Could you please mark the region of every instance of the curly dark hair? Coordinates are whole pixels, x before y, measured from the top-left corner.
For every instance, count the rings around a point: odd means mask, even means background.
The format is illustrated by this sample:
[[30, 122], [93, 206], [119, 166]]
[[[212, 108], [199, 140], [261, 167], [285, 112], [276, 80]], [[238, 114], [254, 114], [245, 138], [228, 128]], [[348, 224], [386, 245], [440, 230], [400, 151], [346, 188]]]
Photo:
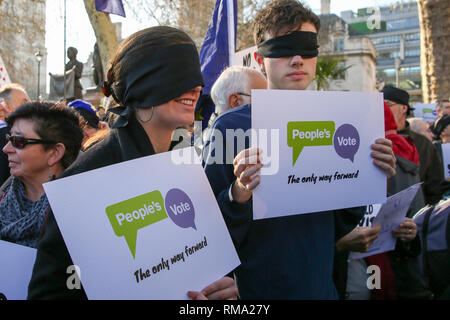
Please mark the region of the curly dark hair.
[[309, 22], [313, 24], [319, 33], [320, 25], [320, 20], [318, 16], [312, 12], [309, 8], [305, 8], [298, 0], [276, 0], [272, 2], [265, 8], [259, 11], [256, 16], [253, 25], [253, 33], [255, 44], [258, 45], [265, 40], [265, 34], [268, 33], [276, 37], [283, 28], [288, 27], [293, 29], [299, 27], [302, 23]]
[[[64, 170], [76, 159], [81, 148], [81, 144], [83, 139], [83, 132], [81, 128], [82, 120], [77, 112], [62, 103], [44, 102], [31, 102], [22, 105], [9, 115], [6, 121], [10, 129], [16, 120], [23, 119], [34, 121], [33, 129], [42, 139], [63, 143], [66, 149], [65, 153], [61, 161]], [[45, 149], [50, 149], [52, 145], [43, 144]]]

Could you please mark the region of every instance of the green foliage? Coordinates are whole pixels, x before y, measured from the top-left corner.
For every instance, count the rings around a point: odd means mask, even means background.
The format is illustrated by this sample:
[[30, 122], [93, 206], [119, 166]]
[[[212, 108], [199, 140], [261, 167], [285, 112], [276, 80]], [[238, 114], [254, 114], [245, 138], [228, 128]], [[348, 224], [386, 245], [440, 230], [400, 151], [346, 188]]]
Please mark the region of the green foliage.
[[317, 86], [317, 90], [326, 90], [329, 85], [329, 81], [339, 79], [345, 78], [345, 74], [346, 70], [352, 66], [343, 67], [340, 63], [344, 59], [340, 58], [324, 56], [319, 58], [318, 58], [317, 62], [315, 79]]

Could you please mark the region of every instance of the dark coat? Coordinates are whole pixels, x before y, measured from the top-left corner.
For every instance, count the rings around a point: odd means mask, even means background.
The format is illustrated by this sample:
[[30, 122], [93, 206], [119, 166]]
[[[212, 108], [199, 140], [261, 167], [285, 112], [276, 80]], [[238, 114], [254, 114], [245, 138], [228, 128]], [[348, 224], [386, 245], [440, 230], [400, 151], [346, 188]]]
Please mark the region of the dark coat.
[[405, 128], [398, 133], [404, 136], [410, 137], [413, 141], [419, 153], [420, 173], [420, 178], [424, 183], [422, 187], [424, 194], [426, 204], [434, 204], [440, 200], [442, 195], [440, 188], [441, 183], [444, 179], [443, 166], [442, 161], [438, 153], [438, 151], [430, 140], [421, 134], [411, 131], [407, 121]]
[[[44, 233], [37, 246], [37, 254], [32, 276], [28, 290], [28, 299], [87, 299], [86, 295], [83, 289], [68, 290], [66, 283], [70, 275], [66, 271], [73, 263], [52, 212], [47, 217]], [[151, 155], [155, 153], [147, 134], [133, 115], [128, 122], [121, 117], [115, 126], [119, 128], [112, 129], [110, 133], [105, 139], [79, 155], [76, 161], [60, 176], [65, 177], [106, 166], [141, 157]]]
[[8, 157], [2, 150], [5, 145], [5, 138], [6, 134], [8, 131], [8, 127], [3, 127], [1, 128], [0, 129], [0, 185], [1, 185], [7, 180], [10, 175], [10, 169], [8, 165]]
[[[396, 175], [389, 179], [388, 192], [388, 196], [391, 196], [415, 184], [420, 182], [420, 165], [416, 164], [415, 163], [397, 155], [395, 155], [397, 161], [396, 164]], [[412, 218], [412, 216], [425, 206], [425, 202], [423, 192], [421, 187], [417, 193], [411, 204], [409, 209], [407, 213], [407, 217]]]

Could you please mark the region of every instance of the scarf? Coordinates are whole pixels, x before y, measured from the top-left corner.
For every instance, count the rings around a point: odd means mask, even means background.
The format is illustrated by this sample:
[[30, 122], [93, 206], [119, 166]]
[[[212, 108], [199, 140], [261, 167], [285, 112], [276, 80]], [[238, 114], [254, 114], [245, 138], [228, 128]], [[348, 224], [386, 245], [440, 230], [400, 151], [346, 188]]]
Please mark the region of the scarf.
[[36, 202], [29, 200], [26, 196], [24, 187], [21, 181], [17, 178], [13, 176], [11, 184], [0, 203], [0, 239], [18, 244], [36, 248], [37, 241], [44, 218], [49, 205], [47, 198], [45, 194]]
[[385, 132], [386, 138], [392, 141], [392, 147], [394, 154], [404, 158], [413, 162], [417, 164], [419, 163], [419, 155], [417, 150], [413, 142], [410, 138], [406, 138], [401, 135], [397, 133], [397, 127], [394, 116], [387, 103], [384, 103], [385, 127]]

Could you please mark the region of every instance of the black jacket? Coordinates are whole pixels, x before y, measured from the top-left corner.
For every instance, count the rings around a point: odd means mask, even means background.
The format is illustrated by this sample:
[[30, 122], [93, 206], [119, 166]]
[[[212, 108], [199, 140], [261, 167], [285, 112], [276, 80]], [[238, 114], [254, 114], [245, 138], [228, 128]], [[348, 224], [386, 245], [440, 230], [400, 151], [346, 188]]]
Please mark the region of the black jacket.
[[1, 128], [0, 129], [0, 185], [1, 185], [7, 180], [10, 175], [10, 169], [8, 165], [8, 157], [2, 150], [5, 145], [5, 138], [6, 134], [8, 131], [8, 127], [3, 127]]
[[438, 153], [438, 151], [430, 140], [424, 136], [411, 130], [408, 122], [406, 122], [405, 128], [398, 133], [412, 139], [419, 153], [420, 173], [420, 177], [423, 182], [422, 188], [423, 190], [426, 204], [434, 204], [440, 200], [442, 195], [440, 188], [441, 183], [444, 179], [443, 166], [442, 161]]
[[[52, 212], [48, 216], [43, 235], [37, 245], [37, 255], [28, 291], [28, 299], [87, 299], [84, 289], [68, 289], [66, 284], [68, 277], [73, 274], [67, 273], [67, 268], [73, 264]], [[130, 120], [120, 117], [108, 136], [85, 152], [80, 154], [76, 161], [60, 176], [65, 177], [102, 167], [154, 154], [154, 150], [146, 133], [135, 117], [131, 115]]]

